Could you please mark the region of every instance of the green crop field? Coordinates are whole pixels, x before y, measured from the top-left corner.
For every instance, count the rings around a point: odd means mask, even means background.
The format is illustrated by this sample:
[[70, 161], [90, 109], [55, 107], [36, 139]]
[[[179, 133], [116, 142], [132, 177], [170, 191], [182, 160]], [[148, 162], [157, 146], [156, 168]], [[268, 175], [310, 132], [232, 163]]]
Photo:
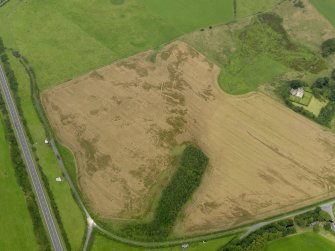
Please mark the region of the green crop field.
[[26, 202], [23, 193], [16, 180], [14, 170], [11, 162], [8, 144], [5, 137], [2, 118], [0, 113], [0, 202], [0, 226], [1, 224], [0, 233], [1, 238], [0, 243], [0, 250], [37, 250], [38, 248], [33, 231], [32, 221], [29, 215]]
[[46, 138], [43, 127], [38, 118], [30, 97], [30, 85], [28, 76], [20, 62], [11, 55], [10, 56], [10, 62], [14, 71], [19, 84], [19, 92], [21, 99], [22, 109], [30, 131], [35, 142], [34, 146], [36, 149], [36, 153], [39, 159], [39, 162], [49, 182], [51, 190], [54, 195], [56, 204], [57, 204], [62, 221], [70, 243], [73, 250], [79, 250], [81, 246], [85, 231], [85, 220], [83, 215], [72, 196], [69, 186], [65, 181], [60, 183], [56, 182], [54, 178], [61, 176], [62, 178], [62, 173], [55, 156], [50, 146], [44, 144], [44, 139]]
[[[174, 247], [154, 249], [137, 247], [130, 246], [107, 238], [99, 234], [95, 234], [94, 237], [92, 246], [91, 251], [134, 251], [176, 251], [183, 250], [180, 245]], [[200, 242], [196, 243], [190, 243], [190, 247], [185, 250], [190, 251], [204, 251], [202, 250], [211, 251], [216, 251], [230, 241], [234, 236], [225, 237], [218, 239], [208, 241], [205, 243]]]
[[318, 9], [321, 14], [323, 14], [335, 27], [335, 14], [334, 16], [335, 10], [335, 0], [310, 0], [313, 5]]
[[265, 250], [266, 251], [299, 251], [297, 250], [306, 251], [331, 251], [335, 250], [335, 243], [317, 234], [313, 233], [305, 233], [303, 234], [297, 235], [289, 237], [283, 238], [283, 239], [272, 242], [271, 242]]

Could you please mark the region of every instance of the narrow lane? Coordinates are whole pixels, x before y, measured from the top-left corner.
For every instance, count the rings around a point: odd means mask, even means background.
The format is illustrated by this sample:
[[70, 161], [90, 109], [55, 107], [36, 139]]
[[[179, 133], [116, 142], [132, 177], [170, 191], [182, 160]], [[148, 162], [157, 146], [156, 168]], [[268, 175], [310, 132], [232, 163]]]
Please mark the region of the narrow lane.
[[14, 129], [17, 135], [18, 139], [28, 170], [31, 179], [34, 187], [38, 202], [48, 230], [50, 237], [53, 246], [56, 251], [63, 251], [62, 243], [57, 231], [56, 226], [53, 219], [43, 187], [39, 178], [36, 166], [29, 148], [29, 145], [25, 136], [18, 113], [9, 88], [9, 87], [2, 67], [0, 63], [0, 80], [1, 88], [3, 92], [5, 102], [6, 102], [11, 119], [12, 124], [14, 124]]

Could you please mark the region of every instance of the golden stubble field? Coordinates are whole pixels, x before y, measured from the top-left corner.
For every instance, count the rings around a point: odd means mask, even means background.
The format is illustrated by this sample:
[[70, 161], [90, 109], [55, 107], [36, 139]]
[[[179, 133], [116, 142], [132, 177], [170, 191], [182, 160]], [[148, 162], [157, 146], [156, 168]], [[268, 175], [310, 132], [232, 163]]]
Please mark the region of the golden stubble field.
[[129, 219], [143, 216], [150, 208], [154, 197], [172, 174], [175, 162], [172, 153], [175, 146], [188, 141], [197, 144], [209, 157], [210, 163], [201, 185], [185, 208], [176, 226], [176, 233], [202, 233], [231, 227], [297, 208], [334, 195], [335, 181], [335, 135], [288, 109], [281, 104], [260, 93], [253, 93], [242, 96], [229, 96], [222, 92], [217, 85], [219, 68], [183, 42], [174, 42], [161, 50], [154, 64], [147, 59], [152, 52], [142, 53], [105, 67], [46, 91], [41, 96], [49, 119], [59, 139], [75, 153], [78, 169], [78, 181], [82, 192], [92, 210], [103, 217], [110, 219]]

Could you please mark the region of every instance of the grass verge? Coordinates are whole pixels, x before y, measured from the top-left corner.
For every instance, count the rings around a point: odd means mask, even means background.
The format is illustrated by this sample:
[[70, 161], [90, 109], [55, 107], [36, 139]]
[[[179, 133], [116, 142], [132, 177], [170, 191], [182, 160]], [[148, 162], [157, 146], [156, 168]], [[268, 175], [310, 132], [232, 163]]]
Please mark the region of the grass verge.
[[6, 137], [7, 142], [9, 145], [11, 161], [13, 165], [17, 181], [23, 192], [25, 197], [28, 210], [33, 224], [33, 228], [39, 251], [40, 250], [51, 250], [50, 244], [39, 210], [35, 195], [32, 189], [26, 166], [22, 158], [20, 148], [17, 141], [16, 136], [11, 126], [10, 120], [2, 95], [0, 95], [0, 105], [2, 116], [4, 129]]
[[77, 250], [81, 247], [85, 231], [85, 223], [83, 215], [72, 196], [71, 190], [66, 182], [60, 184], [54, 181], [56, 177], [63, 176], [59, 167], [55, 156], [50, 146], [44, 144], [44, 140], [47, 136], [33, 105], [34, 97], [31, 93], [32, 87], [29, 76], [18, 60], [9, 54], [6, 62], [8, 70], [13, 68], [9, 81], [12, 82], [11, 87], [25, 130], [27, 134], [41, 174], [41, 177], [49, 197], [52, 208], [65, 244], [68, 250], [72, 249]]
[[[163, 248], [156, 249], [152, 248], [136, 247], [125, 244], [106, 238], [105, 236], [98, 233], [95, 233], [93, 237], [93, 242], [91, 246], [91, 251], [103, 251], [107, 250], [112, 251], [159, 251], [157, 250], [164, 251], [175, 251], [182, 250], [181, 245]], [[204, 251], [202, 250], [211, 251], [216, 251], [223, 246], [233, 239], [236, 236], [230, 236], [217, 239], [209, 240], [204, 243], [200, 242], [189, 243], [189, 247], [185, 250], [192, 251]]]

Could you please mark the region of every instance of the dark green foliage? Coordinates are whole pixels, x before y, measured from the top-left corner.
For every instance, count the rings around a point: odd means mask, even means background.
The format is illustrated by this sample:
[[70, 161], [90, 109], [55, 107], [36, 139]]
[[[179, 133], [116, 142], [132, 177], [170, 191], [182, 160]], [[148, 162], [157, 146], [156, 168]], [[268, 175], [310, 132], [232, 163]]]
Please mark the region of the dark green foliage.
[[301, 87], [303, 87], [307, 85], [306, 83], [300, 80], [293, 80], [288, 82], [290, 83], [289, 84], [290, 88], [297, 89]]
[[331, 224], [328, 222], [324, 224], [324, 230], [329, 231], [331, 231]]
[[296, 43], [291, 40], [283, 25], [283, 19], [275, 13], [268, 12], [266, 13], [259, 14], [253, 23], [243, 29], [239, 35], [239, 39], [241, 42], [242, 53], [244, 57], [254, 57], [264, 54], [281, 63], [286, 66], [298, 71], [307, 71], [312, 73], [316, 73], [326, 68], [325, 62], [320, 55], [318, 55], [302, 45]]
[[313, 83], [312, 88], [322, 88], [328, 86], [329, 82], [329, 78], [327, 77], [321, 77], [323, 78], [319, 78]]
[[300, 8], [304, 8], [305, 7], [302, 1], [300, 0], [295, 0], [293, 1], [294, 7]]
[[251, 251], [258, 251], [263, 250], [268, 242], [274, 240], [296, 233], [296, 231], [293, 220], [289, 219], [284, 220], [269, 224], [253, 232], [243, 239], [236, 239], [231, 242], [227, 245], [220, 249], [220, 251], [242, 251], [246, 250]]
[[331, 38], [333, 39], [329, 39], [323, 42], [321, 46], [321, 53], [323, 57], [326, 57], [330, 55], [335, 52], [335, 38]]
[[333, 69], [331, 75], [331, 79], [335, 81], [335, 69]]
[[320, 113], [318, 117], [318, 122], [323, 125], [330, 127], [330, 125], [335, 113], [335, 103], [334, 101], [330, 101], [326, 106], [322, 108]]
[[29, 213], [32, 220], [34, 233], [38, 244], [39, 249], [44, 251], [51, 250], [51, 248], [43, 223], [38, 207], [36, 199], [32, 189], [25, 164], [22, 158], [19, 146], [17, 142], [15, 134], [11, 126], [10, 120], [4, 101], [0, 94], [0, 107], [3, 119], [5, 131], [6, 139], [8, 141], [10, 148], [10, 155], [13, 165], [17, 181], [23, 192], [24, 193]]
[[5, 52], [5, 48], [2, 38], [0, 38], [0, 55], [1, 55]]
[[192, 195], [201, 182], [202, 176], [208, 164], [208, 159], [201, 150], [189, 144], [185, 149], [179, 161], [175, 172], [167, 186], [163, 190], [160, 200], [154, 214], [154, 218], [150, 223], [129, 225], [122, 231], [124, 234], [141, 238], [145, 238], [149, 240], [158, 240], [167, 238], [182, 208]]
[[320, 207], [317, 207], [315, 210], [309, 211], [305, 213], [298, 215], [294, 217], [294, 220], [297, 225], [301, 227], [307, 227], [314, 222], [327, 222], [331, 220], [330, 216], [325, 212], [322, 211]]

